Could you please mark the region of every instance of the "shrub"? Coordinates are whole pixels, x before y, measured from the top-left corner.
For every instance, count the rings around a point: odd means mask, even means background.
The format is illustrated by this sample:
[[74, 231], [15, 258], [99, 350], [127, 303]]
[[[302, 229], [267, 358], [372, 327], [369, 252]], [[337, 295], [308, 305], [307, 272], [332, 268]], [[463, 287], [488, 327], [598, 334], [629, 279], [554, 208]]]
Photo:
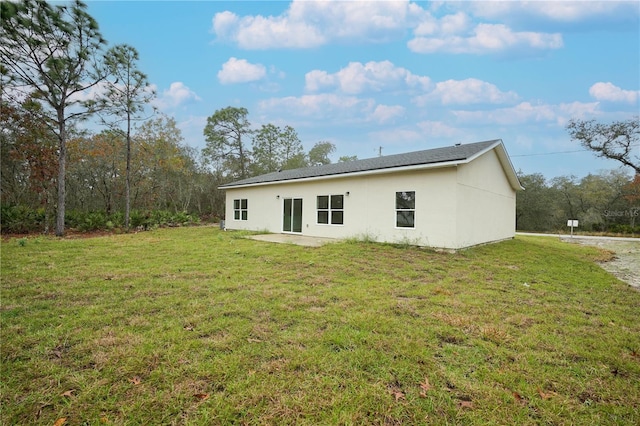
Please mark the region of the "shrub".
[[[21, 233], [40, 232], [44, 230], [45, 220], [45, 209], [33, 209], [27, 206], [20, 205], [14, 206], [2, 205], [0, 212], [1, 217], [0, 228], [1, 233]], [[68, 229], [73, 229], [83, 232], [103, 230], [112, 230], [124, 227], [124, 215], [121, 211], [109, 215], [102, 211], [95, 211], [87, 212], [76, 210], [70, 210], [66, 212], [65, 225]], [[130, 228], [135, 229], [139, 228], [147, 229], [170, 226], [185, 226], [198, 223], [200, 219], [185, 212], [173, 212], [165, 210], [146, 211], [132, 210], [130, 214]]]
[[45, 216], [44, 209], [37, 209], [35, 210], [27, 206], [21, 205], [9, 206], [11, 205], [3, 205], [0, 209], [0, 214], [1, 218], [0, 223], [0, 229], [2, 233], [25, 233], [41, 231], [44, 229]]

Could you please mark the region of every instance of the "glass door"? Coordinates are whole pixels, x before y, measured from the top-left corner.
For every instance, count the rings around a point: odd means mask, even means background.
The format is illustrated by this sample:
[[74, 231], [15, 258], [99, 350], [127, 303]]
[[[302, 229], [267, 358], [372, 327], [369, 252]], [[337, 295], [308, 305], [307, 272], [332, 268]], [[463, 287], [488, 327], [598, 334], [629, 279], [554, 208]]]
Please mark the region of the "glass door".
[[286, 198], [282, 201], [284, 202], [283, 215], [283, 232], [293, 232], [302, 233], [302, 198]]

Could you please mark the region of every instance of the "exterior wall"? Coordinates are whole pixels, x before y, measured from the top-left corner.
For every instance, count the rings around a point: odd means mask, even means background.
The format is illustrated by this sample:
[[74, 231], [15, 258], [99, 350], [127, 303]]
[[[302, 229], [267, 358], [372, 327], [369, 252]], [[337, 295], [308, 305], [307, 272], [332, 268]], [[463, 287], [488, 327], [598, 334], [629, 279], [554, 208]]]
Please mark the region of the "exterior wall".
[[457, 198], [457, 248], [461, 248], [493, 241], [513, 238], [515, 234], [515, 205], [516, 193], [509, 183], [503, 168], [495, 151], [491, 150], [471, 162], [458, 167]]
[[[390, 173], [302, 182], [293, 182], [243, 188], [226, 189], [226, 228], [231, 229], [266, 230], [276, 233], [282, 232], [283, 202], [284, 198], [303, 198], [302, 235], [337, 238], [365, 238], [381, 242], [394, 242], [439, 247], [455, 247], [455, 204], [456, 168], [450, 167], [401, 173]], [[316, 197], [320, 195], [333, 195], [344, 194], [344, 225], [317, 224]], [[416, 191], [415, 228], [396, 228], [395, 195], [396, 191]], [[233, 199], [248, 199], [248, 221], [237, 221], [233, 219]]]
[[[226, 190], [226, 228], [239, 229], [283, 233], [284, 198], [303, 198], [302, 235], [336, 238], [364, 238], [381, 242], [402, 243], [456, 249], [498, 240], [513, 238], [515, 234], [515, 192], [509, 183], [495, 151], [491, 150], [469, 163], [455, 167], [437, 168], [400, 173], [396, 172], [298, 182], [289, 182], [242, 188], [231, 188]], [[320, 195], [344, 195], [344, 225], [317, 224], [316, 197]], [[415, 228], [396, 228], [395, 191], [416, 191]], [[234, 220], [233, 199], [248, 199], [248, 221]]]

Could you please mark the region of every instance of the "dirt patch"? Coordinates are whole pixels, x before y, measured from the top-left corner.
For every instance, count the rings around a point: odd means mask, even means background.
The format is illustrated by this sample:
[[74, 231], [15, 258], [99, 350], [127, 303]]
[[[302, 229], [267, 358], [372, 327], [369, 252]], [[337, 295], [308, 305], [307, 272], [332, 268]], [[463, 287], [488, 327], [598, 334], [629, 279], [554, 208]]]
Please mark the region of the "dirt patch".
[[573, 242], [593, 246], [612, 251], [616, 254], [613, 259], [609, 261], [599, 263], [603, 268], [614, 275], [621, 280], [640, 290], [640, 241], [623, 241], [612, 239], [593, 239], [573, 238]]

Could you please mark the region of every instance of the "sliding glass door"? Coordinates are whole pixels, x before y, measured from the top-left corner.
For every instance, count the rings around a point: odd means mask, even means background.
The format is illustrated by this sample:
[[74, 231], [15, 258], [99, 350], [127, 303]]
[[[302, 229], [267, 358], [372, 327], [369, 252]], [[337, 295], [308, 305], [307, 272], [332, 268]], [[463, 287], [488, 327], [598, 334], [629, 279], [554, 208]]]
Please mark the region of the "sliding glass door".
[[302, 198], [286, 198], [282, 201], [284, 202], [283, 215], [283, 232], [293, 232], [302, 233]]

